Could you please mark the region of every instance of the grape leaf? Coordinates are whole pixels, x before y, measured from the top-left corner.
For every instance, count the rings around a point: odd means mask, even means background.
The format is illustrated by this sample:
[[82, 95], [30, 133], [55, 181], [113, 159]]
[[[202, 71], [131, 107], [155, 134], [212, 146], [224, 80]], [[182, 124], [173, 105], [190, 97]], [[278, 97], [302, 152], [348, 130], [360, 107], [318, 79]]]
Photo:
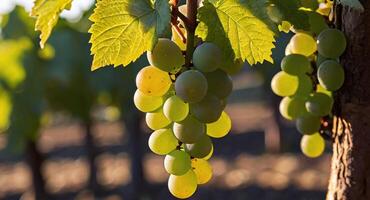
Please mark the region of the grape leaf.
[[34, 7], [32, 8], [31, 15], [32, 16], [37, 18], [35, 26], [35, 29], [41, 31], [40, 38], [41, 39], [40, 44], [41, 48], [43, 48], [46, 42], [50, 36], [53, 28], [57, 23], [59, 18], [59, 14], [64, 10], [66, 9], [70, 9], [72, 0], [36, 0], [35, 3]]
[[198, 18], [200, 22], [195, 33], [204, 40], [212, 42], [222, 48], [226, 59], [240, 59], [248, 61], [251, 64], [261, 63], [265, 60], [272, 62], [271, 51], [274, 46], [274, 33], [264, 21], [259, 14], [254, 14], [246, 2], [237, 0], [214, 0], [210, 1], [204, 1], [204, 6], [200, 8]]
[[345, 6], [349, 6], [350, 7], [358, 10], [362, 12], [364, 11], [364, 7], [363, 6], [359, 0], [338, 0], [339, 3]]
[[158, 37], [165, 32], [170, 23], [171, 16], [168, 0], [156, 0], [153, 7], [152, 0], [101, 0], [97, 2], [93, 15], [90, 18], [94, 23], [89, 31], [92, 35], [90, 41], [92, 45], [91, 51], [94, 56], [92, 70], [109, 65], [117, 66], [121, 64], [125, 66], [139, 58], [146, 50], [151, 50], [157, 41]]
[[308, 15], [302, 10], [300, 10], [301, 4], [299, 0], [270, 0], [270, 3], [273, 4], [279, 9], [283, 16], [283, 20], [289, 22], [297, 29], [309, 30], [309, 28], [310, 28]]

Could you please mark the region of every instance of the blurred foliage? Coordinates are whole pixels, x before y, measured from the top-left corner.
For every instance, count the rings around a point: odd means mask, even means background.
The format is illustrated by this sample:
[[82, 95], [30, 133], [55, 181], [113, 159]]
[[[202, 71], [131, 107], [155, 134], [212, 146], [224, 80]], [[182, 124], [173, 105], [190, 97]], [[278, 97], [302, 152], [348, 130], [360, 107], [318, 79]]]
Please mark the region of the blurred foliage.
[[51, 37], [49, 44], [43, 50], [39, 49], [37, 44], [39, 40], [33, 29], [34, 21], [20, 7], [7, 16], [8, 21], [2, 30], [2, 39], [0, 39], [0, 106], [1, 111], [0, 122], [0, 130], [9, 127], [5, 131], [8, 136], [8, 150], [18, 153], [23, 151], [27, 141], [37, 139], [42, 122], [47, 121], [43, 117], [45, 113], [61, 111], [79, 119], [84, 123], [89, 123], [93, 120], [92, 113], [97, 106], [107, 106], [111, 114], [118, 115], [117, 110], [127, 116], [138, 113], [132, 104], [132, 97], [135, 91], [135, 75], [142, 67], [147, 65], [146, 60], [143, 56], [129, 67], [105, 68], [92, 72], [90, 70], [91, 58], [90, 54], [89, 35], [85, 32], [81, 32], [81, 27], [88, 27], [80, 23], [90, 23], [86, 20], [78, 22], [79, 26], [64, 21], [57, 26], [55, 32]]

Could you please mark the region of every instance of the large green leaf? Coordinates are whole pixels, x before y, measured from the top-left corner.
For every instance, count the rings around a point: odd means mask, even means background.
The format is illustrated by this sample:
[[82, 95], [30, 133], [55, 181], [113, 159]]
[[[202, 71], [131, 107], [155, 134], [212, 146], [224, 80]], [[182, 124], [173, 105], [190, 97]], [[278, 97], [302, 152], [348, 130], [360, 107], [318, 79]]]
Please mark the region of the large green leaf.
[[152, 0], [100, 0], [97, 3], [94, 13], [90, 18], [94, 23], [89, 32], [92, 34], [90, 41], [92, 45], [91, 51], [94, 57], [92, 68], [94, 70], [107, 65], [112, 65], [116, 66], [121, 65], [125, 66], [134, 61], [146, 51], [151, 49], [155, 44], [159, 36], [165, 32], [170, 23], [170, 10], [168, 0], [156, 0], [153, 6]]
[[[256, 9], [254, 9], [250, 6], [254, 1], [246, 3], [245, 1], [233, 0], [213, 0], [212, 2], [204, 1], [204, 6], [200, 8], [198, 18], [201, 21], [195, 33], [204, 40], [213, 42], [223, 49], [225, 55], [225, 59], [242, 59], [243, 61], [247, 61], [251, 64], [261, 63], [266, 60], [272, 62], [271, 51], [274, 46], [274, 33], [271, 28], [264, 21], [265, 19], [261, 17], [263, 15]], [[263, 10], [261, 7], [259, 10]]]

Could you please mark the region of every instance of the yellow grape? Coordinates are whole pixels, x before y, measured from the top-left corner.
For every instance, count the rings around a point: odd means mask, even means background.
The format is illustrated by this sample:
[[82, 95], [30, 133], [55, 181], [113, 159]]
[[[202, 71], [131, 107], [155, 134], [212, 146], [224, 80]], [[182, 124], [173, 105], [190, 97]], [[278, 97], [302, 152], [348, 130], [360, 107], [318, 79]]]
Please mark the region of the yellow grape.
[[184, 102], [182, 99], [175, 95], [174, 95], [169, 98], [166, 101], [163, 107], [164, 114], [169, 120], [177, 122], [184, 120], [187, 116], [189, 112], [189, 104]]
[[318, 133], [316, 133], [312, 135], [304, 135], [301, 140], [301, 144], [300, 142], [302, 152], [308, 157], [313, 158], [315, 158], [319, 156], [324, 152], [325, 148], [325, 142], [321, 135]]
[[134, 95], [134, 103], [137, 109], [138, 108], [140, 111], [145, 112], [151, 112], [157, 109], [162, 106], [163, 102], [163, 97], [151, 96], [149, 96], [138, 90], [137, 89]]
[[168, 182], [168, 187], [171, 194], [176, 197], [180, 199], [184, 199], [188, 198], [194, 194], [197, 188], [197, 177], [193, 170], [189, 170], [187, 173], [181, 176], [170, 175]]
[[160, 109], [156, 111], [151, 113], [147, 113], [146, 116], [146, 122], [148, 126], [150, 129], [155, 130], [161, 129], [169, 125], [170, 125], [171, 121], [164, 116], [162, 108]]
[[223, 137], [227, 135], [231, 129], [232, 124], [231, 121], [231, 120], [227, 113], [223, 111], [220, 117], [216, 122], [210, 123], [206, 125], [207, 131], [207, 135], [208, 135], [214, 138], [219, 138]]
[[163, 96], [169, 89], [172, 83], [168, 73], [157, 68], [152, 66], [147, 66], [140, 70], [136, 78], [136, 85], [139, 90], [145, 94], [149, 96]]
[[299, 54], [309, 57], [310, 56], [314, 53], [316, 52], [317, 48], [316, 40], [311, 36], [307, 34], [303, 33], [296, 33], [292, 38], [290, 42], [291, 44], [291, 49], [292, 53]]
[[276, 95], [285, 97], [286, 96], [290, 96], [295, 94], [298, 89], [299, 85], [299, 79], [297, 76], [289, 75], [288, 73], [281, 71], [275, 75], [271, 81], [271, 87], [273, 91]]
[[177, 147], [178, 143], [178, 141], [174, 135], [172, 130], [171, 128], [169, 129], [160, 129], [153, 132], [150, 137], [148, 143], [148, 145], [152, 152], [153, 152], [159, 155], [165, 155], [173, 151]]
[[198, 184], [204, 184], [210, 181], [211, 179], [213, 174], [211, 165], [206, 161], [207, 160], [194, 158], [192, 161], [191, 165], [197, 177], [197, 180]]

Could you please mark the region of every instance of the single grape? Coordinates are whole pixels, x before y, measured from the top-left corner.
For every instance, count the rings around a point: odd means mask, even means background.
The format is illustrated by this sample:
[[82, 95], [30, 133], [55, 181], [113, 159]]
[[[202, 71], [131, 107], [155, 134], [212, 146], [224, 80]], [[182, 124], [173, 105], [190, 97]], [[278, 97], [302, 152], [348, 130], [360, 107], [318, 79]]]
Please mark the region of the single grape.
[[307, 34], [303, 33], [297, 33], [292, 37], [290, 42], [291, 44], [291, 49], [292, 53], [296, 54], [300, 54], [308, 57], [315, 53], [317, 49], [317, 47], [315, 39], [311, 36]]
[[207, 93], [208, 87], [207, 80], [204, 75], [200, 72], [195, 70], [189, 70], [185, 72], [184, 72], [176, 79], [175, 86], [176, 95], [178, 96], [186, 102], [191, 103], [199, 102], [200, 101], [204, 98]]
[[165, 169], [168, 173], [173, 175], [180, 176], [186, 174], [191, 168], [191, 160], [189, 154], [184, 151], [178, 150], [174, 150], [165, 157], [164, 163]]
[[209, 160], [213, 155], [214, 151], [213, 143], [212, 145], [211, 152], [205, 157], [201, 159], [205, 160]]
[[172, 83], [170, 78], [167, 72], [165, 72], [155, 67], [151, 66], [147, 66], [140, 70], [136, 77], [136, 85], [139, 90], [143, 93], [149, 96], [163, 96], [169, 89]]
[[159, 155], [164, 155], [168, 154], [174, 150], [175, 150], [178, 144], [178, 141], [174, 135], [172, 129], [161, 129], [154, 131], [150, 136], [148, 143], [148, 145], [152, 152], [153, 152]]
[[320, 85], [321, 85], [326, 89], [330, 91], [335, 91], [337, 90], [343, 85], [345, 77], [344, 71], [342, 66], [337, 62], [333, 60], [328, 60], [324, 62], [319, 66], [317, 74]]
[[307, 111], [312, 114], [316, 116], [325, 116], [330, 114], [333, 104], [333, 98], [323, 93], [313, 93], [308, 99], [305, 104]]
[[303, 97], [307, 97], [312, 93], [313, 89], [313, 83], [310, 77], [306, 75], [302, 75], [297, 78], [299, 79], [298, 81], [299, 83], [298, 88], [295, 94], [293, 95], [296, 96]]
[[296, 76], [290, 75], [285, 72], [281, 71], [274, 76], [271, 82], [271, 87], [274, 93], [279, 96], [289, 96], [294, 95], [297, 91], [299, 84], [299, 78]]
[[137, 89], [134, 95], [134, 103], [135, 105], [140, 111], [145, 112], [152, 112], [157, 109], [161, 107], [163, 103], [163, 97], [149, 96], [138, 90]]
[[187, 144], [185, 145], [185, 149], [192, 157], [199, 158], [203, 158], [205, 157], [211, 152], [212, 148], [212, 141], [209, 136], [205, 135], [203, 135], [193, 144]]
[[300, 133], [309, 135], [312, 134], [313, 134], [319, 131], [321, 126], [321, 122], [320, 117], [314, 116], [309, 114], [299, 117], [296, 121], [296, 127]]
[[151, 65], [156, 67], [163, 71], [170, 72], [174, 72], [176, 71], [184, 65], [185, 61], [180, 48], [172, 41], [166, 38], [160, 38], [157, 43], [154, 47], [152, 51], [147, 51], [147, 56], [148, 60]]
[[317, 35], [321, 33], [321, 32], [327, 28], [328, 28], [328, 26], [323, 16], [316, 12], [307, 12], [309, 18], [310, 30], [312, 32]]
[[231, 78], [228, 74], [223, 71], [219, 69], [212, 72], [206, 73], [204, 73], [204, 74], [207, 80], [208, 86], [208, 92], [211, 93], [221, 99], [223, 99], [229, 96], [232, 91], [233, 87], [232, 79]]
[[210, 181], [211, 179], [213, 174], [211, 165], [206, 161], [207, 160], [194, 158], [193, 160], [192, 158], [192, 163], [191, 163], [193, 170], [196, 175], [198, 184], [204, 184]]
[[315, 158], [319, 156], [324, 152], [325, 148], [325, 142], [321, 135], [318, 133], [314, 133], [316, 134], [308, 135], [304, 135], [301, 140], [301, 149], [304, 154], [308, 157], [313, 158]]
[[305, 100], [304, 98], [296, 97], [284, 97], [280, 103], [279, 108], [279, 110], [281, 114], [285, 119], [289, 120], [293, 120], [307, 113], [305, 106]]
[[180, 122], [178, 122], [174, 123], [173, 130], [175, 135], [178, 140], [184, 143], [195, 143], [201, 136], [205, 134], [205, 125], [197, 120], [192, 116], [189, 115], [186, 119]]
[[185, 175], [180, 176], [170, 175], [168, 182], [168, 187], [171, 194], [177, 198], [182, 199], [186, 199], [192, 196], [195, 192], [197, 188], [197, 177], [193, 170], [189, 170]]
[[231, 62], [232, 61], [227, 60], [220, 65], [220, 69], [226, 72], [227, 74], [232, 75], [238, 74], [240, 72], [244, 65], [243, 61], [239, 59], [236, 60]]
[[211, 94], [207, 94], [201, 101], [193, 104], [190, 104], [190, 113], [197, 119], [201, 122], [206, 123], [211, 123], [217, 121], [221, 115], [223, 110], [223, 106], [221, 100], [219, 99], [215, 96]]
[[273, 4], [271, 4], [267, 6], [266, 10], [269, 18], [274, 22], [278, 24], [280, 24], [281, 23], [283, 19], [283, 15], [279, 9], [280, 8], [278, 8]]
[[339, 56], [343, 54], [346, 48], [346, 39], [344, 34], [340, 30], [328, 28], [329, 29], [326, 29], [320, 33], [317, 39], [318, 52], [325, 57], [335, 59], [339, 57]]
[[196, 68], [203, 72], [210, 72], [215, 70], [219, 67], [222, 62], [222, 58], [223, 58], [221, 49], [216, 45], [212, 43], [207, 43], [207, 42], [202, 44], [196, 48], [193, 54], [193, 63]]
[[171, 121], [164, 116], [162, 108], [155, 111], [156, 112], [148, 113], [146, 115], [146, 122], [149, 128], [153, 130], [156, 130], [164, 128], [169, 125], [170, 125]]
[[164, 115], [171, 121], [179, 122], [180, 121], [184, 120], [187, 116], [189, 112], [189, 105], [186, 103], [181, 99], [175, 95], [169, 98], [168, 98], [164, 104], [163, 109]]
[[281, 69], [285, 72], [291, 75], [301, 75], [310, 72], [312, 69], [311, 64], [307, 57], [299, 54], [291, 54], [289, 55], [284, 57], [281, 63]]
[[219, 138], [223, 137], [227, 135], [231, 129], [232, 123], [231, 125], [231, 120], [227, 113], [223, 111], [219, 119], [216, 121], [215, 122], [206, 124], [206, 134], [214, 138]]

